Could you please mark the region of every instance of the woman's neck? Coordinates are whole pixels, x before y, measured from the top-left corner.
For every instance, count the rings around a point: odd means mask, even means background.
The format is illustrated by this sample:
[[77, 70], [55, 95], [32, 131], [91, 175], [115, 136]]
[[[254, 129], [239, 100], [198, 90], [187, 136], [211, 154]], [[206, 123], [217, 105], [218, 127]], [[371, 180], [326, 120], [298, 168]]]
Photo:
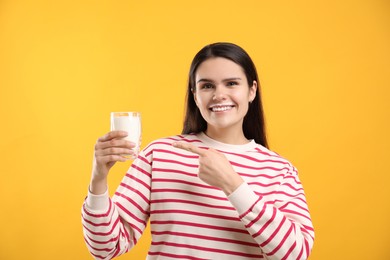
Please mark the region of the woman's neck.
[[244, 136], [242, 129], [238, 130], [228, 129], [216, 129], [208, 127], [205, 132], [206, 135], [211, 138], [217, 141], [228, 144], [232, 144], [237, 145], [246, 144], [250, 141]]

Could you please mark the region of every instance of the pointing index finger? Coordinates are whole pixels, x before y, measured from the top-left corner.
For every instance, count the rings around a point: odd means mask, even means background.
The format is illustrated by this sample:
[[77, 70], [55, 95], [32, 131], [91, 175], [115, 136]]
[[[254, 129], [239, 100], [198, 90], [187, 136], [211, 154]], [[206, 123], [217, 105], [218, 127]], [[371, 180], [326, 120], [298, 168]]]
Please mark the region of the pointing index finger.
[[190, 143], [182, 142], [174, 142], [172, 145], [177, 148], [185, 150], [199, 155], [199, 156], [203, 156], [204, 155], [206, 151]]

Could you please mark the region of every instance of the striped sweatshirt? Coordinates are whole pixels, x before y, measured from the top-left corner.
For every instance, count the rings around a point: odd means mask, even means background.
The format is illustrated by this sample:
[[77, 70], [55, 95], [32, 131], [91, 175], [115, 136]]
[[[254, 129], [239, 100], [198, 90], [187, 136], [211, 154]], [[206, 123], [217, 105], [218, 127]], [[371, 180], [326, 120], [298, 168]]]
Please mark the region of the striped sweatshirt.
[[[302, 185], [298, 177], [296, 168], [287, 160], [253, 141], [243, 145], [230, 145], [215, 141], [204, 134], [179, 135], [154, 141], [141, 151], [137, 159], [133, 162], [112, 198], [108, 197], [108, 192], [102, 195], [94, 195], [89, 193], [82, 207], [82, 220], [84, 236], [87, 247], [95, 259], [111, 259], [128, 251], [136, 244], [149, 222], [151, 231], [151, 244], [146, 258], [150, 260], [159, 259], [278, 259], [307, 259], [313, 246], [314, 232]], [[235, 170], [245, 180], [236, 190], [228, 196], [221, 190], [205, 183], [198, 177], [198, 155], [173, 147], [173, 141], [189, 142], [201, 148], [214, 148], [225, 155]]]

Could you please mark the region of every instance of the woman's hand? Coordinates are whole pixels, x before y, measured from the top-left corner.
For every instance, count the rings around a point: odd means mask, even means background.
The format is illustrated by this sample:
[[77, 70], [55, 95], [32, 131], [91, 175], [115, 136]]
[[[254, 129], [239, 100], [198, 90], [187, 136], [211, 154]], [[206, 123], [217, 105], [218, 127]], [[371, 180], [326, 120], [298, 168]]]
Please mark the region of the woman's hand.
[[243, 179], [234, 170], [232, 166], [224, 155], [212, 148], [205, 150], [195, 146], [193, 144], [182, 142], [174, 142], [173, 146], [199, 155], [199, 170], [198, 174], [199, 178], [205, 182], [210, 185], [218, 188], [222, 190], [228, 196], [234, 191], [243, 183]]
[[127, 136], [127, 132], [121, 131], [112, 131], [101, 137], [100, 137], [95, 145], [94, 157], [93, 164], [92, 174], [90, 186], [90, 191], [94, 194], [100, 194], [104, 193], [107, 189], [107, 178], [109, 171], [112, 167], [117, 161], [124, 162], [128, 160], [125, 155], [129, 155], [133, 154], [132, 148], [134, 148], [135, 144], [123, 139], [123, 138]]

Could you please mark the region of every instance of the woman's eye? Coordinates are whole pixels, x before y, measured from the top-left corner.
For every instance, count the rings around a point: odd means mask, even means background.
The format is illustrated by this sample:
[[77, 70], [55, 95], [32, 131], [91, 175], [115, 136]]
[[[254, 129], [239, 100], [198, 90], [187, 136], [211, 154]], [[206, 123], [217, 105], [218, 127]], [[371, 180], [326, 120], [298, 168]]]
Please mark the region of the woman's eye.
[[203, 89], [209, 89], [213, 87], [212, 84], [204, 84], [200, 87]]
[[229, 86], [233, 86], [238, 85], [238, 83], [233, 81], [229, 82], [226, 84]]

